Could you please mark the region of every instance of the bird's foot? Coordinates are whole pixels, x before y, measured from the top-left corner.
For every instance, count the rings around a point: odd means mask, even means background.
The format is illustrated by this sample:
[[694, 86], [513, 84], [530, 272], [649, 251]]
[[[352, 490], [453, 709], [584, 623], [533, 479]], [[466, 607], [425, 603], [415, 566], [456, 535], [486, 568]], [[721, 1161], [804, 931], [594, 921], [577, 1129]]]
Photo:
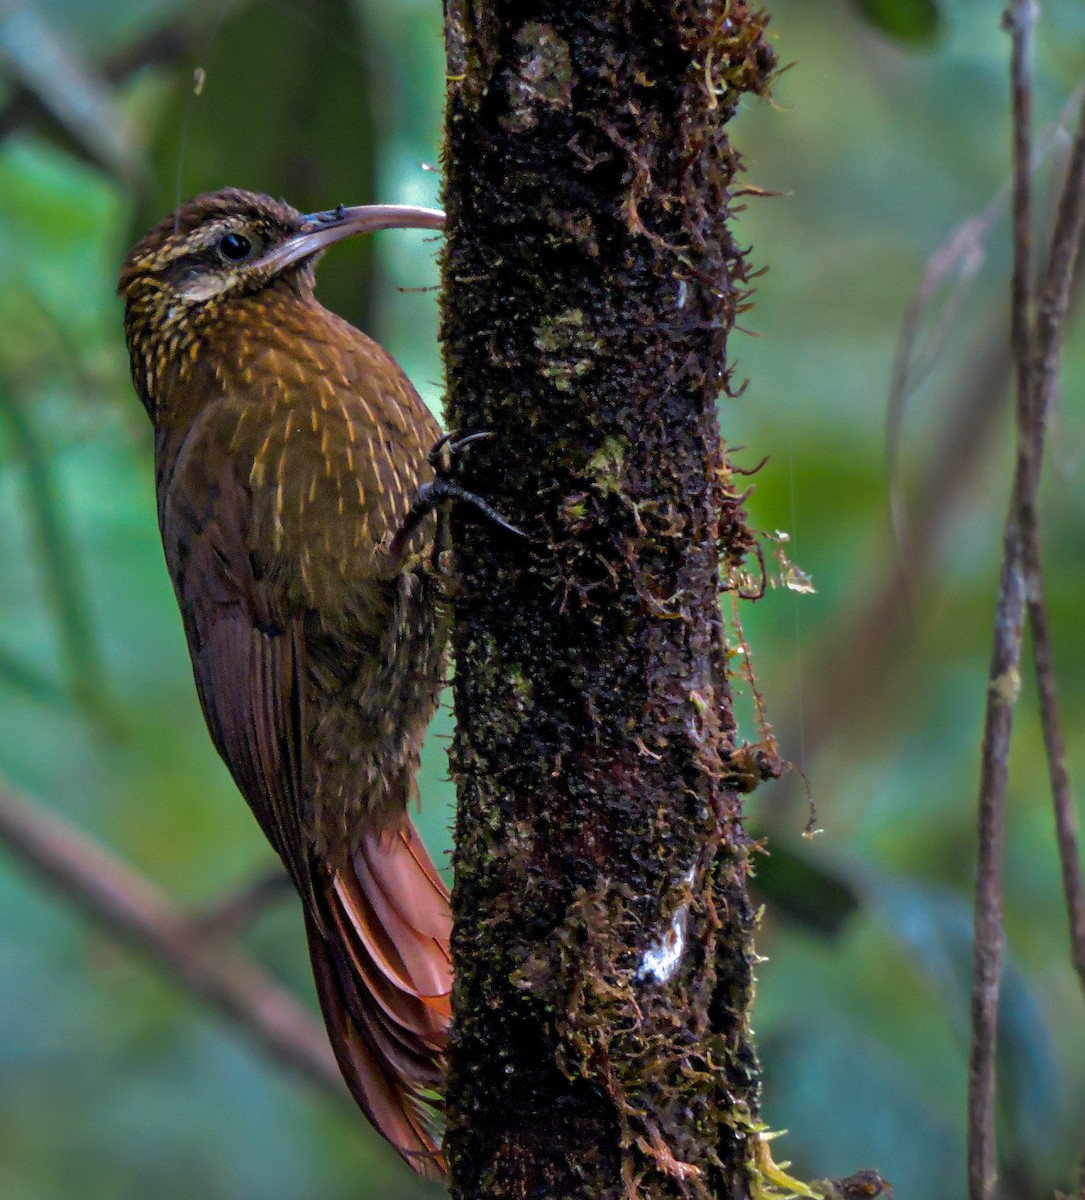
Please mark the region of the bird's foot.
[[[460, 438], [454, 432], [444, 434], [428, 453], [427, 458], [435, 472], [435, 480], [420, 486], [411, 507], [389, 545], [389, 552], [397, 558], [423, 520], [433, 511], [446, 508], [455, 502], [469, 505], [487, 521], [513, 536], [527, 540], [527, 535], [508, 521], [484, 499], [460, 486], [450, 478], [456, 458], [469, 444], [493, 436], [488, 432], [479, 432]], [[435, 555], [437, 561], [451, 549], [447, 521], [439, 519]]]

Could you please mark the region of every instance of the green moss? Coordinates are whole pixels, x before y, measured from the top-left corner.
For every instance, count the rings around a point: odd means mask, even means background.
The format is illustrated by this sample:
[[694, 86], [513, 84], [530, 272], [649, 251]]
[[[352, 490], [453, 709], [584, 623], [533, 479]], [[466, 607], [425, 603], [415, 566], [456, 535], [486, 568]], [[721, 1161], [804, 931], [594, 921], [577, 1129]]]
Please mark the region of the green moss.
[[544, 356], [541, 362], [541, 371], [560, 391], [570, 392], [577, 381], [591, 369], [595, 353], [602, 348], [602, 341], [592, 333], [582, 310], [573, 308], [561, 311], [555, 316], [547, 318], [534, 329], [534, 343]]
[[621, 483], [625, 457], [630, 445], [624, 438], [611, 436], [605, 438], [601, 446], [590, 458], [587, 465], [587, 473], [600, 493], [604, 495], [617, 495], [621, 493]]
[[539, 118], [538, 110], [540, 105], [556, 108], [568, 107], [571, 103], [573, 79], [569, 47], [549, 23], [527, 22], [515, 35], [518, 52], [517, 60], [509, 72], [509, 111], [500, 118], [505, 128], [515, 132], [525, 132], [534, 127]]

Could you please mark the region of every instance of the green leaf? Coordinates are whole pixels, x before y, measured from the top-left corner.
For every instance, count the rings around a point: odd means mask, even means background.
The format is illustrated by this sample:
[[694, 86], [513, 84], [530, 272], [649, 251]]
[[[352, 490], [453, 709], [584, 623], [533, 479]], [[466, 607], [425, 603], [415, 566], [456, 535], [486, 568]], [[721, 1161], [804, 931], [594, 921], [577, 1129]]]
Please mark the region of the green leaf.
[[61, 686], [31, 663], [24, 662], [0, 646], [0, 685], [9, 686], [40, 702], [54, 706], [63, 706], [67, 700], [67, 695]]
[[883, 32], [897, 40], [913, 43], [930, 42], [940, 31], [942, 23], [941, 12], [937, 0], [852, 0], [856, 7], [865, 18]]

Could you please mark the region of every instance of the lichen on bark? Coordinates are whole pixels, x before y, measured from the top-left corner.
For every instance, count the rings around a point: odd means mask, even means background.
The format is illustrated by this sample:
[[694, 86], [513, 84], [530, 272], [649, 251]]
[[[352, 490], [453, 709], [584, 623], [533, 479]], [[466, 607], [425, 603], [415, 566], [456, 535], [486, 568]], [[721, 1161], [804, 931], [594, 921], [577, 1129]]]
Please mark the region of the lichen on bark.
[[484, 495], [533, 539], [522, 543], [456, 518], [454, 778], [457, 784], [454, 1019], [446, 1142], [455, 1197], [761, 1197], [787, 1190], [759, 1138], [758, 1067], [748, 1023], [755, 957], [726, 645], [719, 603], [754, 545], [720, 435], [716, 401], [729, 384], [725, 339], [747, 297], [751, 270], [728, 225], [738, 159], [725, 130], [743, 93], [763, 94], [774, 66], [761, 14], [740, 0], [609, 0], [577, 5], [531, 0], [447, 0], [448, 93], [444, 198], [448, 217], [442, 320], [450, 429], [493, 432], [464, 456], [461, 482]]

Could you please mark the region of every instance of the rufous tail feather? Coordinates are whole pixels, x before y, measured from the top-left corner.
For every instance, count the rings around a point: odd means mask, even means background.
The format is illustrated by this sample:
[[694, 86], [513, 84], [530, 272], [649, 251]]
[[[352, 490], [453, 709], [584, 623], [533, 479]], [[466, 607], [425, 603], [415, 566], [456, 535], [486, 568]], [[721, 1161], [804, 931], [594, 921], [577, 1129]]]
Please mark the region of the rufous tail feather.
[[343, 869], [314, 866], [313, 891], [320, 913], [306, 913], [307, 935], [320, 1004], [333, 1049], [350, 1091], [364, 1113], [396, 1150], [423, 1177], [442, 1180], [446, 1173], [439, 1140], [452, 977], [449, 946], [451, 920], [447, 891], [409, 818], [400, 831], [367, 837]]

